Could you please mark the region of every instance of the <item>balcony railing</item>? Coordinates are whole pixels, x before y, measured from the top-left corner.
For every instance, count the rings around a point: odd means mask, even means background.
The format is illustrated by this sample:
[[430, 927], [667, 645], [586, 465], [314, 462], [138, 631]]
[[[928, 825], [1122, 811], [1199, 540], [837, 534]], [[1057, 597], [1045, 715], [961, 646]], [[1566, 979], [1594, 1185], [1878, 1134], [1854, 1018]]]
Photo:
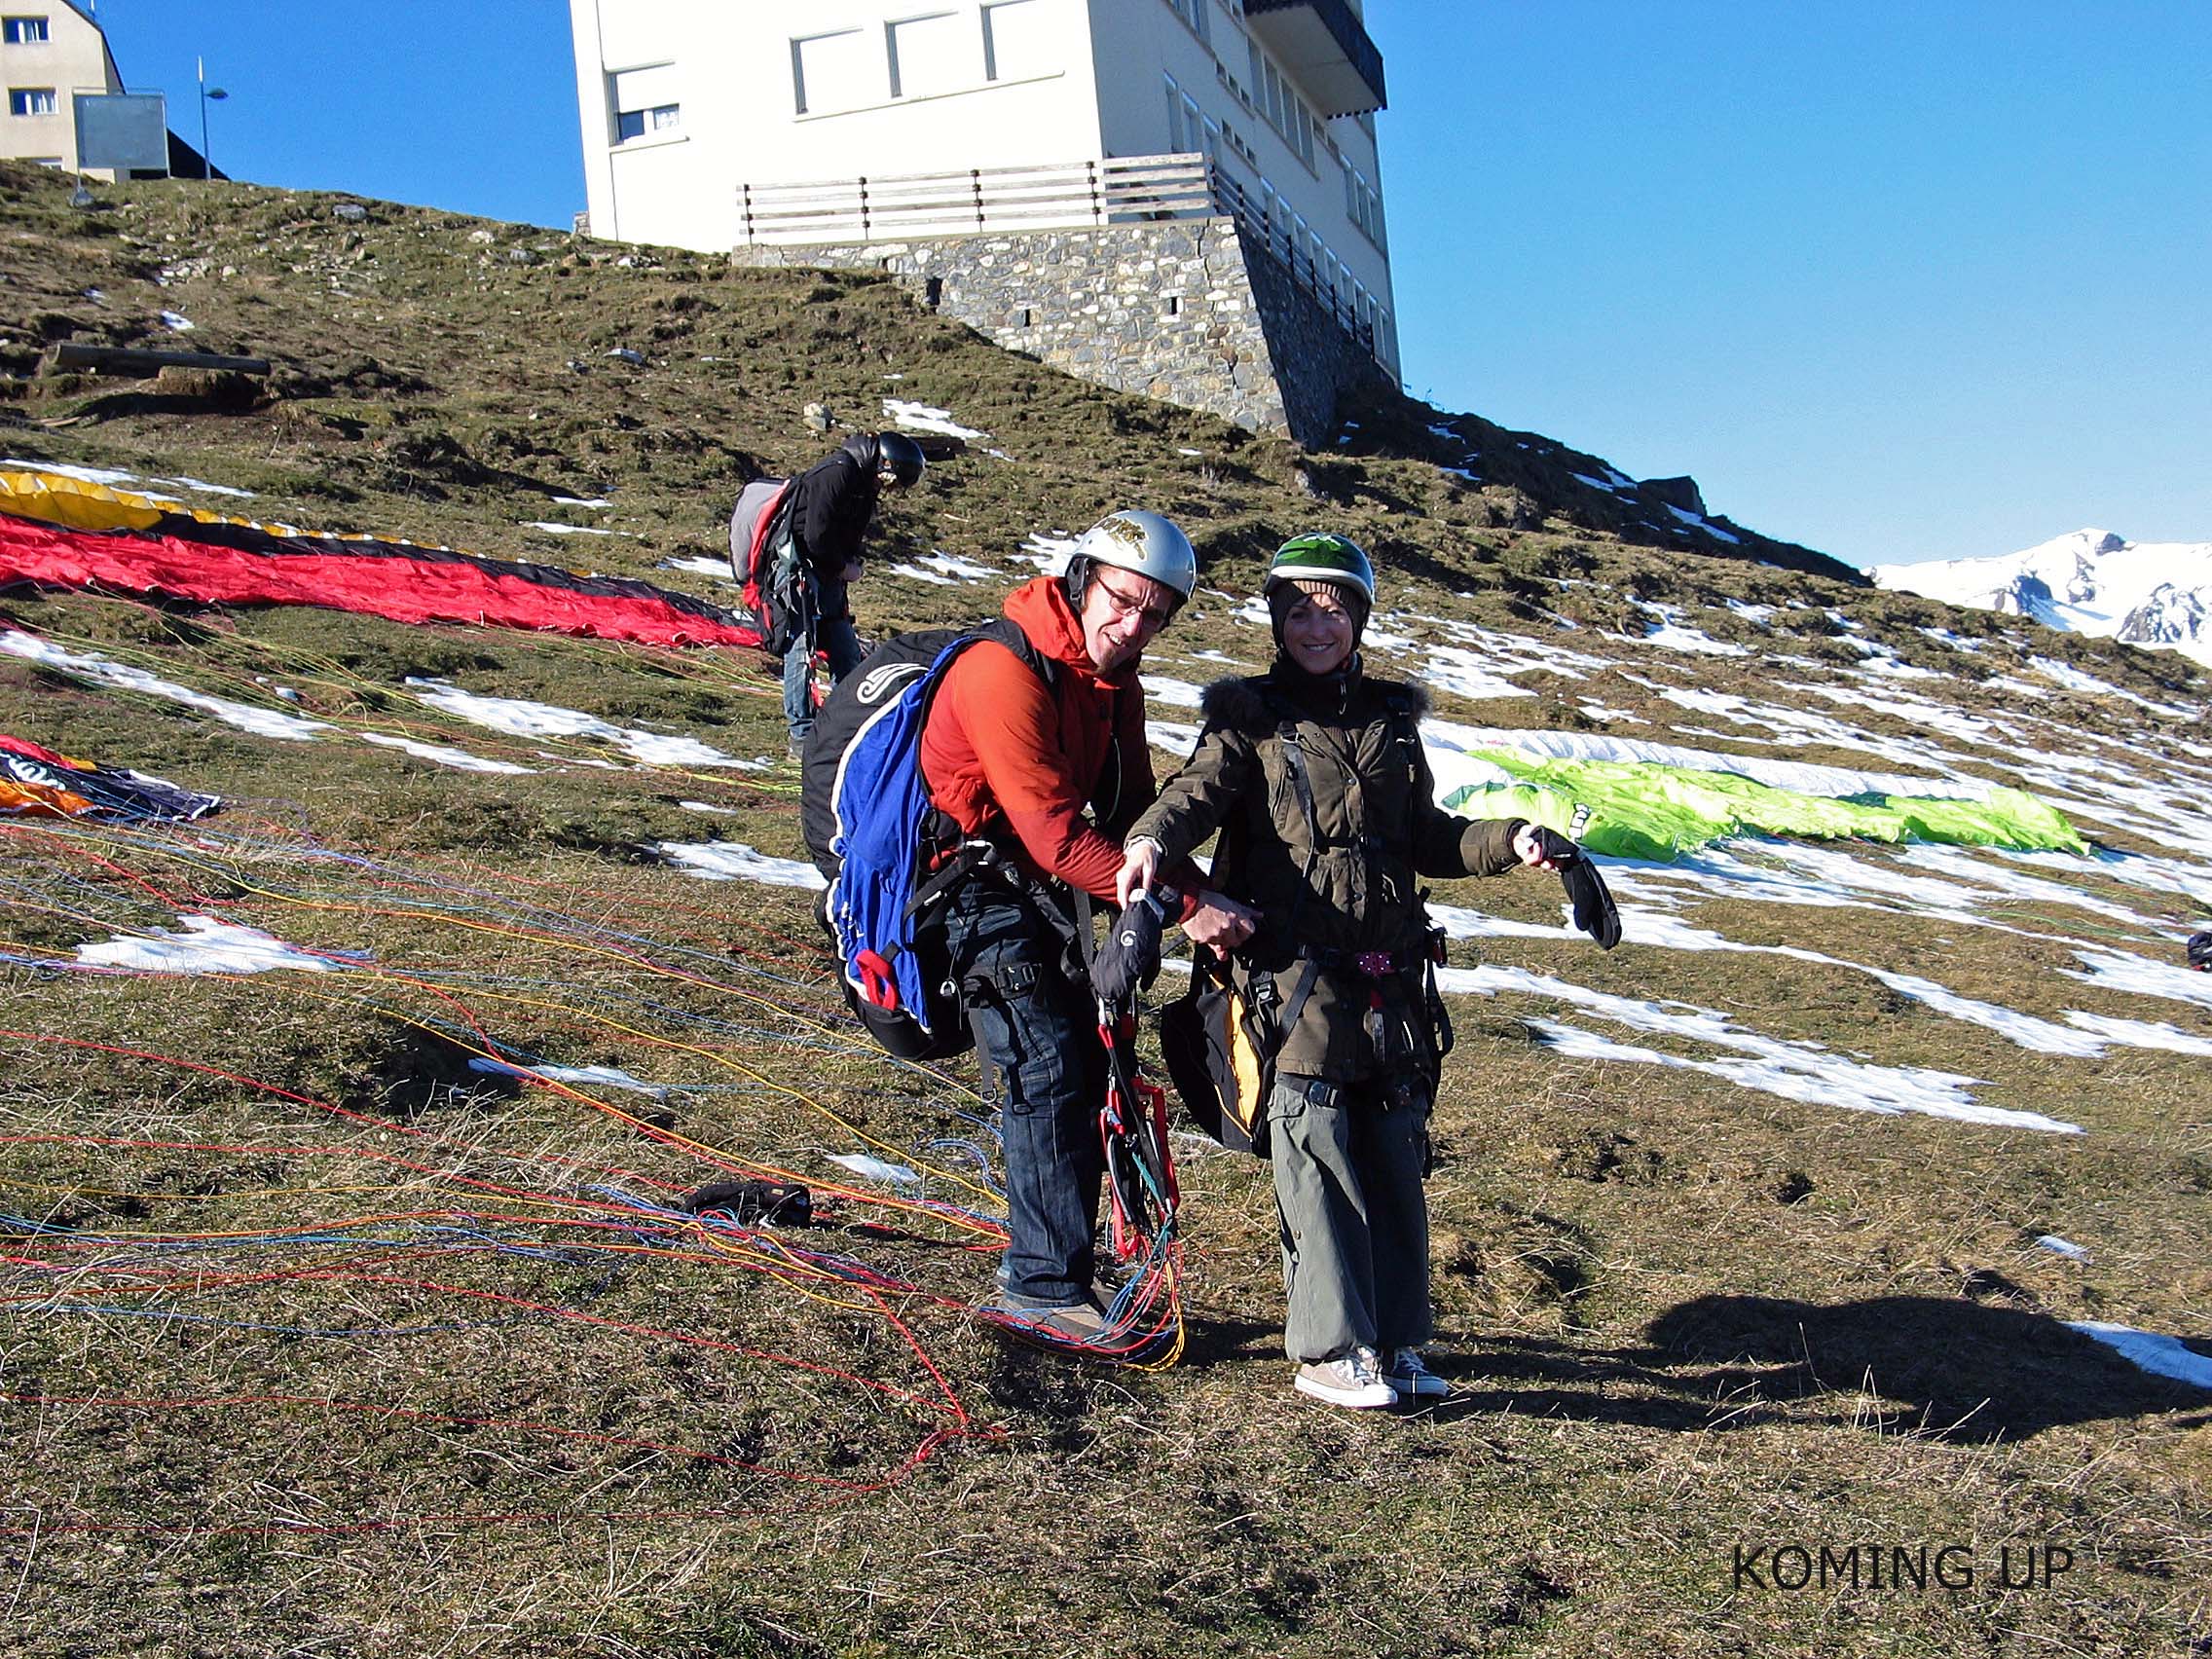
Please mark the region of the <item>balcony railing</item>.
[[1089, 228], [1222, 216], [1235, 218], [1247, 241], [1266, 250], [1301, 288], [1370, 352], [1381, 355], [1377, 333], [1291, 227], [1273, 222], [1264, 201], [1200, 154], [1095, 160], [1044, 166], [885, 176], [810, 183], [740, 185], [737, 195], [740, 246], [795, 246], [880, 242], [913, 239]]
[[1383, 108], [1386, 100], [1382, 56], [1346, 0], [1243, 0], [1247, 24], [1289, 69], [1300, 88], [1325, 117], [1358, 114]]
[[1204, 159], [1195, 155], [1092, 160], [1067, 164], [905, 175], [888, 175], [814, 183], [740, 185], [738, 195], [739, 241], [746, 245], [831, 243], [1021, 230], [1090, 227], [1206, 215], [1213, 211]]

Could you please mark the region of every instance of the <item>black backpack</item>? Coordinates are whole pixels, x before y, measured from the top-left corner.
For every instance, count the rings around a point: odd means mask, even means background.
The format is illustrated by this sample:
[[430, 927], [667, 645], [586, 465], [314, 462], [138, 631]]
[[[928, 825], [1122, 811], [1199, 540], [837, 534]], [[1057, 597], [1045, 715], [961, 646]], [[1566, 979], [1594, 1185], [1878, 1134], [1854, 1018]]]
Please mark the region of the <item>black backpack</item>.
[[733, 572], [742, 589], [743, 603], [761, 628], [764, 647], [781, 656], [804, 634], [803, 589], [807, 572], [790, 532], [793, 497], [793, 480], [769, 478], [748, 483], [740, 494], [730, 519], [730, 542]]
[[[962, 650], [983, 639], [1006, 645], [1050, 686], [1055, 670], [1014, 620], [1001, 617], [974, 628], [919, 630], [895, 636], [872, 650], [831, 692], [818, 713], [802, 761], [801, 830], [810, 856], [830, 884], [818, 903], [815, 914], [839, 955], [841, 985], [853, 1013], [889, 1052], [905, 1059], [940, 1059], [972, 1048], [973, 1040], [950, 978], [939, 901], [975, 866], [970, 850], [938, 865], [957, 830], [929, 804], [920, 777], [919, 739], [942, 674]], [[846, 891], [846, 837], [868, 815], [890, 810], [914, 814], [916, 821], [900, 825], [912, 843], [896, 867], [872, 872], [874, 883], [905, 898], [903, 903], [870, 906], [857, 922]], [[864, 798], [844, 799], [848, 769], [858, 745], [866, 757]], [[920, 999], [897, 993], [902, 979]], [[918, 703], [903, 711], [901, 705], [910, 691]], [[859, 871], [856, 889], [872, 873]]]

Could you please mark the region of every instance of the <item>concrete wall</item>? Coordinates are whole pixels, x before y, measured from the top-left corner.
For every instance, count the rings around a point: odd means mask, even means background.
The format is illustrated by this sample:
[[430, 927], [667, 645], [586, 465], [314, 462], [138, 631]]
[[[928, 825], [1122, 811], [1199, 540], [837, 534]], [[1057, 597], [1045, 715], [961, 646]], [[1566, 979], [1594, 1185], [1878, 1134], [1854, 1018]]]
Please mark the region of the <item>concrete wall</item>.
[[1132, 226], [829, 246], [740, 248], [734, 262], [752, 266], [821, 266], [887, 272], [907, 280], [918, 296], [995, 341], [1087, 381], [1221, 416], [1236, 424], [1317, 448], [1334, 442], [1338, 395], [1381, 374], [1372, 355], [1226, 217]]

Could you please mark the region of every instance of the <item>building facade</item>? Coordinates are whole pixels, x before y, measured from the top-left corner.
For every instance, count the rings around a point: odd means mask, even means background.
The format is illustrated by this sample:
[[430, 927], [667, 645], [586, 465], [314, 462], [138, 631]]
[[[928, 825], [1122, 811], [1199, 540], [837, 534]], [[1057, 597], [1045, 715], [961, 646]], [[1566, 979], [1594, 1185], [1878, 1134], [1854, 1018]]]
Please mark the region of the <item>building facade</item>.
[[[915, 276], [933, 300], [996, 338], [1110, 384], [1150, 391], [1186, 375], [1146, 373], [1135, 340], [1162, 333], [1214, 357], [1226, 394], [1198, 404], [1309, 441], [1331, 413], [1304, 395], [1278, 396], [1283, 326], [1301, 334], [1317, 316], [1355, 343], [1335, 382], [1358, 370], [1395, 378], [1397, 355], [1375, 115], [1384, 102], [1383, 71], [1356, 0], [571, 0], [591, 232], [609, 239], [729, 252], [756, 262], [852, 263]], [[1082, 304], [1148, 284], [1173, 324], [1085, 341]], [[1272, 296], [1299, 293], [1295, 325]], [[1254, 401], [1235, 382], [1270, 386]]]
[[[79, 93], [122, 94], [124, 84], [98, 23], [68, 0], [0, 0], [0, 82], [6, 88], [7, 109], [0, 117], [0, 158], [29, 161], [73, 171], [80, 170], [75, 98]], [[113, 169], [99, 168], [92, 174], [112, 181]]]

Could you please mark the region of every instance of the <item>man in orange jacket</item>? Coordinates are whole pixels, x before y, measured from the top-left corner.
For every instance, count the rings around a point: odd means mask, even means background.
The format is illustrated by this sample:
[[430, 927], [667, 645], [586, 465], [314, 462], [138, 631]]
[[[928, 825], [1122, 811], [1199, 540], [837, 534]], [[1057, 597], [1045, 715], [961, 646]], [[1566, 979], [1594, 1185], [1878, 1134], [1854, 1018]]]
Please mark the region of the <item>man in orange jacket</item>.
[[[1144, 733], [1143, 694], [1135, 674], [1144, 648], [1196, 588], [1196, 555], [1182, 531], [1156, 513], [1128, 511], [1112, 514], [1080, 537], [1062, 576], [1033, 579], [1009, 596], [1004, 608], [1052, 669], [1050, 683], [1004, 645], [985, 639], [962, 653], [945, 673], [923, 729], [919, 760], [934, 802], [968, 835], [996, 839], [1025, 880], [981, 870], [947, 901], [946, 933], [952, 967], [984, 1060], [999, 1081], [1010, 1222], [998, 1307], [1058, 1337], [1083, 1343], [1104, 1328], [1092, 1256], [1104, 1161], [1095, 1119], [1105, 1095], [1104, 1058], [1067, 903], [1079, 889], [1113, 906], [1123, 832], [1158, 793]], [[1256, 918], [1244, 905], [1205, 891], [1195, 866], [1166, 873], [1184, 895], [1182, 921], [1189, 937], [1225, 950], [1249, 937]]]

